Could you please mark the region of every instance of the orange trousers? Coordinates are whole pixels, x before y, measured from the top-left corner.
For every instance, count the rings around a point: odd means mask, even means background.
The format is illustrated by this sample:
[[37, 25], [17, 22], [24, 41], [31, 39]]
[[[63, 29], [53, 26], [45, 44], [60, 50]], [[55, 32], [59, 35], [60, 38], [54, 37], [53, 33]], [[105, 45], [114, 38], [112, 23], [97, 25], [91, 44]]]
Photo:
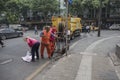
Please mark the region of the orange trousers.
[[55, 41], [50, 41], [50, 45], [51, 55], [52, 55], [55, 49]]
[[48, 58], [52, 57], [51, 56], [50, 44], [46, 45], [42, 43], [41, 44], [41, 48], [40, 53], [41, 51], [41, 57], [44, 58], [43, 54], [44, 56], [44, 50], [46, 47], [47, 50]]

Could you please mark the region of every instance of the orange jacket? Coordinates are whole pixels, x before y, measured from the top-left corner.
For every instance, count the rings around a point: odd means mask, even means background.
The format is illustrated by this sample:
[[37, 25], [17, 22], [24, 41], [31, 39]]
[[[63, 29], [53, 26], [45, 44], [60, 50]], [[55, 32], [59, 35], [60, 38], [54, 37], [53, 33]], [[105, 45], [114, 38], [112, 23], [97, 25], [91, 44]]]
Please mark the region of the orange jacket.
[[50, 35], [51, 35], [50, 31], [48, 32], [45, 31], [47, 30], [43, 30], [43, 34], [44, 34], [42, 38], [42, 43], [47, 44], [51, 43], [50, 42]]

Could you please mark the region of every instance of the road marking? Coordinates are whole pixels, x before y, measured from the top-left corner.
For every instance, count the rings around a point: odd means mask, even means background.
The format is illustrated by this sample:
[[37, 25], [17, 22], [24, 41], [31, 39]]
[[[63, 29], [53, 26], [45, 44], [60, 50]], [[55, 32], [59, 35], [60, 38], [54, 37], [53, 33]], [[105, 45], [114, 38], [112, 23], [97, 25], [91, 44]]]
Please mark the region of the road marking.
[[92, 68], [92, 56], [90, 56], [84, 55], [82, 58], [81, 63], [79, 67], [78, 73], [76, 79], [74, 80], [91, 80], [91, 76]]
[[[90, 56], [91, 55], [87, 56], [89, 55], [83, 55], [81, 61], [81, 63], [79, 67], [78, 73], [75, 79], [76, 80], [92, 80], [92, 55]], [[94, 48], [100, 43], [106, 40], [116, 37], [120, 37], [120, 36], [111, 36], [113, 37], [104, 38], [97, 41], [92, 44], [87, 48], [86, 48], [85, 52], [87, 52], [90, 53], [88, 52], [92, 53]], [[80, 54], [81, 54], [81, 53], [80, 52]]]
[[115, 66], [115, 71], [119, 79], [120, 80], [120, 75], [119, 70], [118, 72]]
[[13, 61], [11, 60], [13, 59], [8, 59], [10, 60], [2, 61], [4, 62], [0, 63], [0, 64], [4, 65], [2, 64], [6, 64]]
[[82, 52], [79, 54], [86, 55], [92, 55], [90, 56], [94, 55], [98, 55], [95, 53], [86, 52]]
[[34, 77], [38, 75], [38, 73], [39, 73], [51, 62], [49, 61], [48, 61], [45, 63], [37, 69], [35, 69], [37, 70], [25, 79], [26, 80], [32, 80], [34, 78], [36, 78]]
[[86, 52], [92, 52], [92, 51], [96, 46], [97, 45], [102, 42], [109, 39], [116, 37], [120, 37], [120, 36], [111, 36], [113, 37], [109, 37], [101, 39], [95, 42], [88, 47], [85, 51]]
[[71, 57], [71, 55], [68, 55], [68, 57]]
[[70, 51], [74, 46], [75, 48], [76, 43], [77, 45], [80, 40], [76, 42], [71, 46], [70, 47]]
[[53, 67], [56, 67], [56, 65], [53, 65]]
[[115, 71], [117, 75], [119, 80], [120, 80], [120, 74], [118, 70], [117, 69], [118, 66], [114, 66], [113, 62], [109, 56], [108, 60], [109, 58], [110, 63], [115, 69]]

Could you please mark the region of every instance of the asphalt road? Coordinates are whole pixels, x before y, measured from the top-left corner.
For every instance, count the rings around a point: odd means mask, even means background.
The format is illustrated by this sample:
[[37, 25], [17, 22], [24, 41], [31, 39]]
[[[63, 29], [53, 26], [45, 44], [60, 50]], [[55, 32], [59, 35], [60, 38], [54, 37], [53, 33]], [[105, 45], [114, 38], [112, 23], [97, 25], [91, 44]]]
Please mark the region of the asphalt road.
[[[33, 63], [29, 63], [25, 62], [21, 59], [21, 57], [26, 55], [26, 53], [29, 49], [29, 48], [25, 42], [23, 41], [23, 37], [19, 37], [19, 38], [8, 39], [4, 41], [4, 42], [6, 46], [7, 47], [2, 48], [1, 46], [0, 49], [0, 73], [1, 71], [0, 78], [2, 80], [22, 80], [29, 76], [32, 73], [39, 67], [43, 65], [45, 62], [49, 60], [48, 58], [47, 60], [47, 55], [45, 52], [45, 59], [40, 59], [40, 60]], [[36, 38], [38, 41], [39, 39], [39, 35], [34, 35], [34, 32], [32, 31], [30, 31], [24, 34], [26, 35], [23, 36], [30, 36]], [[75, 38], [77, 39], [72, 40], [71, 44], [78, 40], [79, 40], [80, 37]]]

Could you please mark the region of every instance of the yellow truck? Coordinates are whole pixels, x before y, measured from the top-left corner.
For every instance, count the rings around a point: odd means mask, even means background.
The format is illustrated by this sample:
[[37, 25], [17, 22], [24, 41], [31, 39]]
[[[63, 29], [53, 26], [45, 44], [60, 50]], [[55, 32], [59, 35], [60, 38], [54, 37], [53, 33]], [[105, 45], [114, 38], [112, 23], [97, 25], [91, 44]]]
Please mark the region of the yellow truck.
[[[81, 31], [82, 31], [81, 18], [73, 17], [68, 17], [68, 30], [70, 30], [70, 39], [74, 39], [76, 36], [80, 36]], [[53, 16], [52, 19], [52, 26], [56, 26], [57, 30], [58, 29], [58, 25], [61, 21], [62, 22], [65, 24], [66, 20], [64, 17], [57, 17]]]

